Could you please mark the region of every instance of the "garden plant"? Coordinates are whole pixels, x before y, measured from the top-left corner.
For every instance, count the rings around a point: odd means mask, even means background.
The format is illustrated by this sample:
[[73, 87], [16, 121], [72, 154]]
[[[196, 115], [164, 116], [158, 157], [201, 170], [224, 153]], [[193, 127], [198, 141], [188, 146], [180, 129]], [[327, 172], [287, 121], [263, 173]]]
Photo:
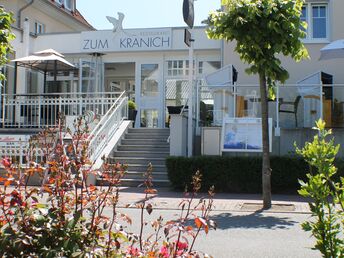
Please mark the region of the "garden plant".
[[307, 176], [307, 181], [300, 181], [301, 187], [299, 194], [312, 200], [309, 204], [312, 214], [312, 219], [303, 223], [303, 229], [306, 231], [311, 231], [313, 236], [316, 238], [316, 243], [314, 248], [319, 250], [324, 257], [344, 257], [344, 239], [343, 235], [344, 229], [344, 178], [340, 177], [337, 181], [337, 169], [334, 165], [334, 161], [340, 146], [334, 144], [334, 139], [328, 140], [326, 138], [331, 135], [331, 130], [326, 130], [324, 121], [320, 120], [316, 122], [316, 128], [319, 132], [319, 135], [314, 136], [314, 140], [305, 144], [304, 148], [300, 149], [297, 148], [297, 152], [302, 156], [310, 166], [310, 170]]
[[[88, 128], [83, 118], [79, 118], [75, 123], [75, 133], [63, 128], [61, 121], [56, 129], [47, 129], [38, 135], [31, 138], [28, 150], [26, 154], [27, 163], [23, 165], [17, 163], [16, 159], [4, 158], [2, 164], [6, 171], [6, 175], [0, 177], [0, 257], [7, 257], [192, 257], [211, 257], [194, 249], [194, 244], [201, 231], [208, 233], [210, 228], [216, 228], [216, 224], [209, 219], [209, 214], [213, 207], [214, 188], [210, 188], [208, 197], [195, 200], [201, 185], [201, 176], [198, 171], [193, 177], [191, 193], [185, 193], [185, 198], [180, 204], [180, 215], [172, 220], [166, 221], [161, 217], [148, 223], [146, 217], [153, 213], [154, 204], [150, 197], [158, 192], [153, 188], [152, 179], [152, 165], [148, 166], [142, 185], [145, 193], [145, 198], [138, 203], [119, 205], [126, 201], [121, 199], [121, 180], [126, 172], [126, 166], [122, 164], [109, 164], [105, 158], [101, 169], [97, 171], [92, 171], [92, 163], [89, 159], [87, 138]], [[140, 209], [140, 216], [136, 218], [131, 218], [122, 211], [130, 207]], [[99, 187], [88, 183], [90, 176], [101, 176], [105, 183]], [[134, 220], [138, 220], [140, 225], [138, 232], [130, 232], [126, 229]], [[28, 185], [32, 177], [38, 177], [42, 180], [41, 187], [32, 187]], [[70, 134], [73, 141], [65, 142], [66, 134]]]

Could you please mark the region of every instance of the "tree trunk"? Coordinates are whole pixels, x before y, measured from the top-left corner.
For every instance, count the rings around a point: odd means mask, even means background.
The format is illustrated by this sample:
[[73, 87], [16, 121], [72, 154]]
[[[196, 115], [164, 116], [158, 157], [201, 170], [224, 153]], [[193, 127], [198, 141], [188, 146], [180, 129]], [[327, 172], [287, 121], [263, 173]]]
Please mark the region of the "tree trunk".
[[263, 209], [269, 209], [271, 206], [271, 175], [269, 145], [269, 137], [268, 114], [268, 103], [267, 88], [267, 84], [265, 74], [265, 72], [260, 72], [259, 76], [260, 86], [260, 91], [262, 118], [262, 141], [263, 145], [262, 160], [262, 181], [263, 203]]

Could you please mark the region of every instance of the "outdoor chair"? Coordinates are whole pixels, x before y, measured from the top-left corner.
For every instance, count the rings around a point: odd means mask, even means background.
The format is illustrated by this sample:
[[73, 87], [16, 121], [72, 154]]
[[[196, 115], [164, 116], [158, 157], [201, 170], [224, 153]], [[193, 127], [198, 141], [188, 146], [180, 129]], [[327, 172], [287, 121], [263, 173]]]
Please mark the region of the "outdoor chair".
[[291, 102], [293, 101], [287, 102], [289, 101], [283, 101], [283, 99], [281, 99], [279, 103], [279, 107], [278, 112], [281, 113], [287, 113], [294, 114], [295, 118], [295, 127], [298, 127], [297, 115], [298, 105], [301, 98], [300, 94], [299, 96], [296, 97], [295, 101]]

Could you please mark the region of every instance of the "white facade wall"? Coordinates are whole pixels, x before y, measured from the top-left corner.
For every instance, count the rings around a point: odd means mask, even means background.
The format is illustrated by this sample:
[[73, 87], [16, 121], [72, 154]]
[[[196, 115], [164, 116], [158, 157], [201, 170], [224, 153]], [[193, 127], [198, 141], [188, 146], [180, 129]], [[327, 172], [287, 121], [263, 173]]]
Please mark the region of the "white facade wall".
[[[344, 59], [337, 59], [325, 61], [319, 61], [320, 53], [320, 49], [324, 47], [327, 44], [335, 40], [344, 38], [344, 26], [343, 28], [344, 17], [342, 13], [344, 9], [344, 0], [325, 0], [321, 1], [315, 0], [307, 0], [307, 3], [322, 4], [328, 4], [328, 9], [329, 23], [328, 28], [329, 38], [321, 43], [316, 43], [320, 41], [311, 40], [305, 41], [305, 45], [309, 52], [310, 59], [301, 61], [302, 62], [297, 63], [292, 59], [281, 56], [282, 64], [290, 74], [290, 79], [285, 83], [289, 84], [293, 84], [311, 74], [321, 70], [325, 72], [333, 75], [334, 84], [344, 84], [344, 75], [343, 71], [344, 63]], [[241, 61], [238, 54], [234, 50], [236, 42], [230, 42], [224, 44], [224, 64], [233, 64], [238, 71], [238, 84], [259, 84], [258, 76], [250, 75], [245, 74], [245, 70], [248, 66]]]
[[[77, 54], [82, 53], [82, 33], [65, 33], [63, 34], [39, 35], [37, 39], [34, 43], [33, 51], [38, 51], [44, 49], [48, 46], [62, 53], [67, 54]], [[221, 42], [214, 40], [209, 40], [206, 35], [203, 27], [193, 29], [195, 42], [194, 45], [195, 50], [215, 50], [219, 51], [221, 47]], [[176, 51], [181, 50], [188, 51], [188, 47], [184, 44], [184, 28], [172, 28], [172, 45], [170, 50], [164, 50], [164, 53], [168, 53], [170, 51]], [[120, 54], [127, 51], [122, 50], [117, 52], [115, 52]], [[138, 29], [143, 32], [150, 29]], [[124, 30], [129, 34], [131, 33], [131, 30]], [[137, 52], [143, 53], [140, 51], [134, 51]], [[62, 40], [64, 43], [60, 44]], [[151, 52], [149, 51], [143, 51], [146, 52]]]

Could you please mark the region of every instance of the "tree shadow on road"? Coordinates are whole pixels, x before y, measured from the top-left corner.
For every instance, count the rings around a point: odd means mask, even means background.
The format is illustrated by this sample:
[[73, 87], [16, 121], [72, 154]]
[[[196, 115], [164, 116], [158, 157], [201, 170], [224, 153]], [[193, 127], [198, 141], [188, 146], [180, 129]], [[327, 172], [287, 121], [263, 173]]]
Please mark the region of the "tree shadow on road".
[[287, 217], [279, 217], [272, 215], [274, 214], [268, 215], [263, 215], [262, 211], [257, 211], [249, 214], [245, 213], [239, 214], [234, 215], [230, 213], [223, 213], [212, 216], [211, 217], [212, 220], [216, 221], [218, 229], [241, 228], [255, 228], [276, 229], [285, 229], [296, 224], [300, 222], [294, 221]]

